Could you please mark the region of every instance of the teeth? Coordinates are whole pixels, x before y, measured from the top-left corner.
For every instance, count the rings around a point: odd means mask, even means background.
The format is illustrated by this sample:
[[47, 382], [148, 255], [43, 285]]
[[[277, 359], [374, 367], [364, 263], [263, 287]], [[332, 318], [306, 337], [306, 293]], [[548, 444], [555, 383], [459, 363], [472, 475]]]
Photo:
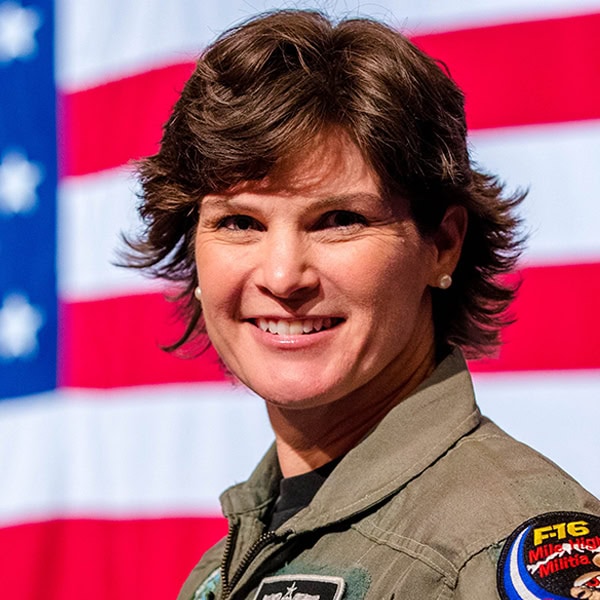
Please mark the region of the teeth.
[[278, 321], [276, 331], [278, 335], [289, 335], [290, 333], [290, 326], [288, 322], [284, 321]]
[[276, 320], [272, 319], [258, 318], [256, 324], [262, 331], [277, 335], [285, 336], [294, 335], [308, 334], [330, 328], [334, 321], [330, 317], [325, 318], [307, 319], [295, 321]]
[[300, 321], [294, 321], [289, 324], [289, 334], [292, 335], [299, 335], [303, 333], [303, 323]]

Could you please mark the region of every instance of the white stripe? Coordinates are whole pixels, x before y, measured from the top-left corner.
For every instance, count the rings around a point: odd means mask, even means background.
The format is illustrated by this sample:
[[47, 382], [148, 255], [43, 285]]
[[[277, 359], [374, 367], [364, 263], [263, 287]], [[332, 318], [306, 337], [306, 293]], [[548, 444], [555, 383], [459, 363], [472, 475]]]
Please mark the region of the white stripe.
[[142, 5], [136, 0], [56, 0], [57, 31], [56, 40], [56, 76], [60, 87], [64, 90], [81, 89], [152, 67], [192, 59], [214, 34], [211, 30], [211, 22], [216, 21], [214, 13], [223, 13], [223, 18], [228, 12], [221, 3], [201, 1], [163, 0], [145, 0]]
[[600, 498], [600, 438], [598, 431], [600, 420], [600, 370], [594, 371], [545, 372], [477, 374], [474, 378], [478, 401], [483, 412], [509, 433], [544, 454], [559, 465], [596, 496]]
[[600, 261], [600, 236], [597, 231], [600, 220], [600, 168], [600, 121], [585, 122], [513, 128], [476, 132], [472, 137], [475, 158], [485, 168], [498, 175], [512, 188], [529, 188], [530, 192], [523, 206], [523, 215], [531, 235], [526, 256], [529, 262], [537, 264]]
[[61, 516], [132, 517], [175, 515], [220, 514], [217, 497], [226, 487], [247, 477], [273, 438], [262, 402], [248, 393], [224, 384], [209, 386], [162, 386], [115, 391], [73, 391], [2, 403], [0, 414], [0, 470], [4, 484], [0, 496], [0, 525], [39, 520]]
[[[119, 518], [170, 515], [219, 514], [217, 499], [223, 489], [246, 478], [273, 439], [262, 401], [240, 389], [222, 385], [177, 385], [102, 391], [71, 390], [33, 398], [4, 402], [0, 414], [0, 470], [6, 483], [0, 496], [0, 524], [42, 520], [59, 516]], [[600, 496], [600, 440], [597, 434], [599, 418], [600, 373], [569, 373], [477, 375], [475, 383], [482, 411], [517, 438], [535, 447], [563, 467], [595, 494]]]
[[418, 33], [433, 32], [455, 29], [460, 29], [504, 23], [562, 17], [592, 12], [600, 8], [600, 0], [455, 0], [443, 2], [436, 0], [389, 0], [388, 2], [378, 3], [389, 8], [397, 18], [406, 17], [408, 29]]
[[527, 529], [520, 533], [516, 540], [513, 542], [509, 556], [509, 568], [510, 578], [513, 585], [521, 600], [539, 600], [539, 598], [530, 592], [519, 572], [519, 549], [523, 536], [527, 533], [528, 529]]
[[353, 0], [325, 3], [320, 0], [302, 0], [291, 3], [287, 0], [230, 0], [226, 2], [215, 0], [146, 0], [142, 9], [136, 0], [57, 0], [57, 76], [63, 89], [80, 89], [120, 76], [193, 57], [221, 31], [257, 13], [279, 7], [327, 9], [337, 15], [368, 16], [387, 21], [409, 32], [473, 26], [493, 22], [521, 20], [596, 10], [600, 8], [600, 0], [452, 0], [380, 0], [370, 3]]
[[[472, 137], [476, 156], [486, 169], [496, 172], [513, 187], [530, 187], [530, 194], [524, 205], [524, 213], [531, 235], [526, 256], [530, 263], [539, 264], [600, 261], [600, 236], [597, 231], [600, 220], [600, 168], [600, 122], [587, 123], [515, 128], [478, 133]], [[112, 266], [117, 257], [121, 231], [132, 232], [139, 227], [135, 211], [135, 182], [126, 170], [117, 169], [99, 174], [62, 180], [59, 191], [59, 289], [66, 299], [86, 299], [116, 294], [135, 293], [157, 288], [148, 280], [128, 270]]]
[[133, 270], [115, 266], [118, 262], [122, 262], [119, 252], [126, 249], [121, 234], [134, 235], [140, 224], [136, 211], [136, 183], [129, 172], [123, 168], [92, 175], [64, 179], [59, 183], [58, 198], [58, 286], [60, 295], [67, 300], [77, 299], [84, 300], [108, 297], [122, 293], [139, 293], [159, 288], [157, 284]]

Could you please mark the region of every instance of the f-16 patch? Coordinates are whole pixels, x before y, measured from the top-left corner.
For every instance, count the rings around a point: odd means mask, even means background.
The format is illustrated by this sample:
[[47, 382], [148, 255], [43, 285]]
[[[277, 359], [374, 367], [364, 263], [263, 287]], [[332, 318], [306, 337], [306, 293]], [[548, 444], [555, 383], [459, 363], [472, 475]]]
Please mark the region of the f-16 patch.
[[268, 577], [262, 580], [254, 600], [340, 600], [344, 591], [345, 581], [340, 577], [305, 574], [283, 575]]
[[600, 517], [578, 512], [554, 512], [540, 515], [522, 524], [508, 539], [502, 552], [498, 568], [498, 589], [503, 600], [556, 600], [571, 599], [600, 600]]

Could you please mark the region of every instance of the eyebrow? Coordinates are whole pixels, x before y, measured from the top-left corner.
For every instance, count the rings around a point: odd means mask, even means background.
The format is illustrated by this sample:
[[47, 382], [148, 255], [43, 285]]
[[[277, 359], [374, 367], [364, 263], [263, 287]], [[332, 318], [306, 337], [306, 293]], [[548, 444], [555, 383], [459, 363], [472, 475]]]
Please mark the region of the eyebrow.
[[[353, 204], [363, 202], [383, 202], [383, 198], [381, 195], [368, 192], [353, 193], [328, 196], [311, 201], [311, 207], [320, 210], [344, 204]], [[225, 194], [220, 194], [214, 196], [208, 195], [201, 199], [201, 206], [208, 206], [217, 208], [222, 207], [233, 208], [246, 206], [246, 203], [237, 199], [237, 195], [233, 194], [229, 195]]]
[[318, 209], [322, 209], [342, 204], [352, 204], [364, 202], [382, 202], [383, 198], [379, 194], [375, 194], [367, 192], [356, 192], [358, 193], [345, 194], [330, 196], [318, 199], [311, 203], [312, 206]]

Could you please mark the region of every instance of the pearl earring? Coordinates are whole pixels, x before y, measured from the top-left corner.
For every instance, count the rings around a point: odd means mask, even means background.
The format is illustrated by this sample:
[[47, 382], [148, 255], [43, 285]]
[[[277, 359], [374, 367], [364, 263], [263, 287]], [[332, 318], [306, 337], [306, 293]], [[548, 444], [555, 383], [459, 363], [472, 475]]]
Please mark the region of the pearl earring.
[[198, 285], [194, 290], [194, 295], [197, 301], [200, 302], [201, 302], [201, 293], [202, 295], [201, 289]]
[[439, 277], [438, 282], [438, 287], [443, 290], [445, 290], [449, 288], [452, 284], [452, 279], [451, 275], [447, 274], [443, 274]]

